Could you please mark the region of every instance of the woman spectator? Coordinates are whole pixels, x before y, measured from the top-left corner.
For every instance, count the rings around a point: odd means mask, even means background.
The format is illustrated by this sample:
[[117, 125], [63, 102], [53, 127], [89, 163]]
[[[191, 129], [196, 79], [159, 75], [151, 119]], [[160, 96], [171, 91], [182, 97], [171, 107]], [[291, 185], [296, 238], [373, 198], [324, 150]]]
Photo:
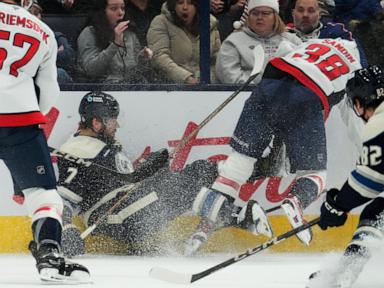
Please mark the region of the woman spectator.
[[135, 34], [129, 28], [129, 20], [124, 20], [125, 12], [125, 7], [124, 0], [96, 0], [96, 7], [87, 24], [80, 34], [77, 41], [78, 49], [78, 58], [79, 64], [85, 74], [94, 81], [102, 81], [110, 83], [147, 83], [147, 79], [143, 75], [144, 64], [143, 59], [151, 57], [151, 51], [147, 48], [141, 50], [139, 42]]
[[[249, 77], [254, 65], [255, 60], [253, 54], [253, 48], [258, 45], [262, 45], [265, 53], [264, 59], [258, 59], [264, 62], [263, 71], [268, 60], [276, 55], [276, 53], [284, 53], [285, 47], [298, 45], [302, 42], [298, 37], [290, 33], [285, 32], [286, 30], [285, 25], [279, 15], [279, 4], [277, 0], [249, 0], [248, 5], [249, 15], [242, 31], [235, 32], [228, 36], [221, 46], [217, 59], [216, 68], [216, 75], [219, 81], [223, 83], [244, 83]], [[255, 84], [260, 81], [262, 73], [254, 81]]]
[[[198, 84], [199, 80], [200, 69], [199, 64], [199, 44], [200, 46], [199, 27], [198, 0], [167, 0], [162, 7], [161, 14], [155, 17], [150, 26], [147, 36], [148, 45], [153, 51], [153, 66], [166, 76], [168, 82], [177, 83]], [[212, 15], [210, 18], [210, 31], [211, 41], [210, 46], [211, 56], [211, 82], [215, 82], [214, 75], [214, 67], [217, 53], [220, 46], [220, 39], [217, 27], [217, 21]]]

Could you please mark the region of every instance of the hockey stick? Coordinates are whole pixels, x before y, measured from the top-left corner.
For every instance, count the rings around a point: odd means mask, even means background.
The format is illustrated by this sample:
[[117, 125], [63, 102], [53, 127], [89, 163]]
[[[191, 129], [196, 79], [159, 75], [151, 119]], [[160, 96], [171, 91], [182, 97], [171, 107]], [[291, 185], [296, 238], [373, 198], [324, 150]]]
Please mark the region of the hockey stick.
[[119, 174], [124, 175], [118, 171], [104, 166], [85, 159], [75, 156], [65, 152], [59, 150], [52, 147], [48, 147], [51, 155], [56, 157], [63, 158], [71, 162], [87, 167], [94, 166], [101, 169], [111, 172]]
[[313, 220], [272, 239], [258, 246], [249, 249], [243, 253], [240, 254], [223, 262], [196, 274], [184, 273], [175, 272], [164, 268], [158, 267], [153, 267], [149, 273], [150, 277], [161, 280], [173, 283], [182, 284], [186, 284], [194, 282], [203, 278], [215, 272], [233, 264], [264, 250], [289, 238], [304, 230], [305, 230], [315, 225], [319, 222], [320, 218], [317, 218]]
[[245, 83], [238, 89], [234, 92], [220, 105], [205, 118], [189, 135], [182, 139], [179, 143], [170, 154], [170, 158], [174, 158], [172, 157], [203, 128], [206, 124], [210, 121], [230, 102], [241, 92], [260, 74], [263, 67], [264, 59], [264, 50], [260, 44], [253, 49], [254, 63], [253, 69], [249, 77]]
[[282, 209], [281, 205], [277, 205], [279, 206], [272, 207], [266, 210], [265, 211], [266, 214], [273, 212], [280, 209], [281, 207]]

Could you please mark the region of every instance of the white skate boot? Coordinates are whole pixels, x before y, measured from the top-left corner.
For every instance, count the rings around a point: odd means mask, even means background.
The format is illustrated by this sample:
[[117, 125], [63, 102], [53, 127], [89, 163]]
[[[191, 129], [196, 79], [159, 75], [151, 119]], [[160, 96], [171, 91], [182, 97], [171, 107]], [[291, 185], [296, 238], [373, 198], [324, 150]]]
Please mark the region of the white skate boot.
[[[307, 223], [303, 216], [302, 208], [298, 199], [296, 196], [288, 196], [283, 202], [281, 206], [282, 208], [285, 212], [292, 227], [296, 228], [306, 223]], [[312, 239], [312, 232], [311, 228], [309, 228], [296, 234], [296, 236], [300, 241], [306, 245], [309, 245]]]
[[260, 234], [264, 235], [269, 238], [273, 238], [273, 232], [267, 216], [263, 208], [254, 200], [249, 200], [247, 205], [242, 208], [238, 214], [232, 214], [236, 219], [236, 224], [240, 227], [247, 230], [256, 235], [260, 235]]

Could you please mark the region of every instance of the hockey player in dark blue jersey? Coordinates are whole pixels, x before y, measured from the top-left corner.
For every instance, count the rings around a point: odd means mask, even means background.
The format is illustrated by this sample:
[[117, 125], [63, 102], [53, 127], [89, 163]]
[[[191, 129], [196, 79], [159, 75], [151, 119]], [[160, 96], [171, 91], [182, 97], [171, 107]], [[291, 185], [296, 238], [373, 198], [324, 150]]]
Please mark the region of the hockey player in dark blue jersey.
[[311, 275], [307, 288], [324, 287], [349, 288], [356, 280], [368, 260], [376, 248], [384, 242], [384, 153], [384, 78], [383, 71], [377, 66], [371, 66], [368, 68], [357, 71], [354, 78], [347, 83], [347, 92], [350, 102], [358, 116], [367, 122], [363, 134], [363, 149], [359, 162], [341, 189], [332, 189], [328, 191], [326, 200], [321, 207], [321, 215], [319, 225], [321, 229], [325, 230], [330, 227], [342, 226], [346, 221], [348, 212], [355, 208], [367, 203], [360, 216], [359, 224], [338, 265], [329, 272], [324, 270]]
[[[79, 106], [80, 121], [78, 131], [63, 144], [57, 152], [59, 172], [58, 191], [65, 201], [64, 215], [63, 250], [68, 255], [74, 255], [84, 253], [84, 243], [80, 236], [80, 231], [71, 221], [73, 215], [79, 215], [86, 227], [91, 226], [126, 194], [131, 184], [142, 181], [139, 187], [130, 192], [129, 197], [118, 206], [103, 224], [99, 225], [92, 234], [118, 243], [124, 250], [118, 248], [120, 252], [133, 254], [152, 253], [164, 248], [152, 245], [146, 245], [149, 239], [169, 222], [191, 209], [194, 200], [198, 191], [204, 186], [212, 184], [217, 175], [216, 164], [203, 160], [196, 161], [185, 167], [182, 171], [172, 172], [167, 168], [168, 154], [166, 149], [154, 152], [150, 154], [134, 168], [127, 156], [121, 144], [115, 139], [115, 134], [119, 126], [118, 117], [120, 110], [117, 100], [109, 94], [99, 91], [87, 93], [82, 99]], [[90, 161], [96, 165], [86, 166], [77, 161], [70, 161], [64, 157], [65, 153]], [[98, 164], [109, 169], [99, 169]]]

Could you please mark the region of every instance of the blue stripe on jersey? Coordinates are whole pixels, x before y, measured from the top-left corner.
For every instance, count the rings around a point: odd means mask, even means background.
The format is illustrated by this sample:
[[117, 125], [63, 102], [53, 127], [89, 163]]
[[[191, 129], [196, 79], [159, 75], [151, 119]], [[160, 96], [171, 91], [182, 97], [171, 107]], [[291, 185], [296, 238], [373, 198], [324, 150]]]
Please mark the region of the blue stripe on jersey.
[[352, 176], [354, 177], [357, 182], [367, 187], [372, 190], [377, 192], [378, 194], [384, 191], [384, 185], [368, 178], [359, 173], [356, 170], [352, 172]]

